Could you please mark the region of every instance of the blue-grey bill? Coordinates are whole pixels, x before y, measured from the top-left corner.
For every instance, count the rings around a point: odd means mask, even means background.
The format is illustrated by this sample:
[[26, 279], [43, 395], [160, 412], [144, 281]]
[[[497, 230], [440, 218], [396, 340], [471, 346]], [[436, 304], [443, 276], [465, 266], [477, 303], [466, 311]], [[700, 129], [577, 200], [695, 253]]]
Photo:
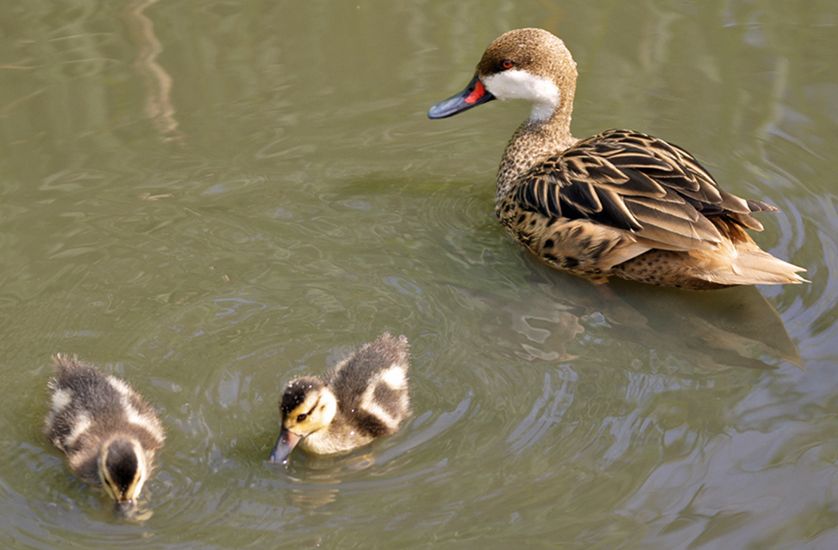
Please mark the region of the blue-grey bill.
[[282, 428], [269, 458], [270, 463], [285, 463], [289, 455], [300, 440], [300, 436], [284, 428]]
[[137, 509], [137, 503], [133, 500], [122, 500], [115, 502], [115, 509], [117, 514], [124, 517], [132, 517], [135, 513]]
[[476, 75], [463, 90], [457, 94], [435, 104], [428, 110], [428, 117], [431, 119], [439, 119], [449, 117], [495, 99], [495, 98], [485, 87]]

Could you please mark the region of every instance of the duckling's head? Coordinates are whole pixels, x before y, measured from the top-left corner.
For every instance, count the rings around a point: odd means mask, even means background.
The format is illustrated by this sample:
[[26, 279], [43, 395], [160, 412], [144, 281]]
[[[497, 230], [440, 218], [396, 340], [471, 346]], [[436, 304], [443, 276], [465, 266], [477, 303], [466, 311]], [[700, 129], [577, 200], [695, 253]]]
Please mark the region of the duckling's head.
[[127, 512], [134, 506], [148, 477], [148, 470], [144, 452], [138, 440], [134, 437], [119, 435], [109, 440], [103, 445], [98, 462], [98, 470], [101, 482], [106, 491], [115, 501], [120, 509]]
[[287, 384], [280, 402], [281, 431], [269, 460], [274, 463], [283, 463], [300, 440], [313, 433], [328, 427], [334, 419], [337, 412], [337, 400], [335, 395], [321, 379], [314, 377], [303, 377], [292, 380]]
[[542, 121], [551, 117], [561, 105], [568, 114], [572, 105], [577, 73], [575, 62], [562, 40], [546, 30], [535, 28], [523, 28], [506, 32], [494, 40], [487, 48], [477, 66], [475, 76], [463, 91], [431, 107], [427, 115], [433, 119], [449, 117], [494, 99], [524, 99], [534, 104], [529, 120]]

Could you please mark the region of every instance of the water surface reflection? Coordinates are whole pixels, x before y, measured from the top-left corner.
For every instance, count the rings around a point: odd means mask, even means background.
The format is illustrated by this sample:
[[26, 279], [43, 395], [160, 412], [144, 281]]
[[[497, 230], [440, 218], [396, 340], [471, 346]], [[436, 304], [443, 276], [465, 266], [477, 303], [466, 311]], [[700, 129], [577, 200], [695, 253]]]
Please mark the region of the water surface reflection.
[[[834, 179], [836, 10], [820, 2], [774, 6], [730, 2], [556, 3], [466, 0], [456, 3], [204, 2], [200, 8], [182, 3], [78, 1], [62, 4], [33, 0], [9, 9], [0, 23], [3, 51], [0, 111], [5, 148], [0, 156], [0, 372], [8, 389], [0, 419], [7, 432], [0, 445], [0, 541], [4, 547], [211, 547], [479, 546], [836, 547], [836, 332], [838, 225]], [[618, 283], [601, 288], [547, 269], [509, 240], [492, 216], [493, 180], [500, 151], [527, 107], [510, 105], [437, 127], [425, 120], [425, 106], [456, 85], [489, 41], [506, 29], [529, 25], [545, 26], [565, 38], [580, 65], [576, 134], [622, 125], [664, 136], [696, 153], [728, 190], [778, 205], [758, 241], [775, 255], [807, 267], [812, 285], [685, 294]], [[41, 432], [50, 353], [74, 352], [128, 379], [158, 407], [170, 434], [148, 494], [153, 516], [142, 524], [117, 521], [99, 496], [70, 475]], [[284, 382], [300, 373], [321, 371], [353, 347], [386, 329], [407, 333], [413, 345], [411, 376], [414, 415], [397, 435], [348, 456], [322, 459], [300, 456], [280, 471], [264, 462], [276, 432], [276, 402]]]

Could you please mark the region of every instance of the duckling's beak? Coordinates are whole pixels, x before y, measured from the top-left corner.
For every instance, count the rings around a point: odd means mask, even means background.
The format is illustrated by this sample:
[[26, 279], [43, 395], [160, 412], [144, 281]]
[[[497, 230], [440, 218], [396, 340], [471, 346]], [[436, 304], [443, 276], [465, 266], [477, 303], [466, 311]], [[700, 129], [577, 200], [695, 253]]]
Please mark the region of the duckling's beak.
[[123, 500], [115, 501], [115, 507], [117, 514], [123, 517], [132, 517], [136, 510], [136, 501], [132, 499], [127, 499]]
[[482, 82], [476, 74], [463, 91], [449, 98], [437, 103], [430, 108], [427, 115], [431, 119], [439, 119], [449, 117], [492, 100], [496, 98], [485, 87]]
[[301, 438], [296, 434], [283, 427], [268, 460], [272, 463], [285, 463], [288, 457]]

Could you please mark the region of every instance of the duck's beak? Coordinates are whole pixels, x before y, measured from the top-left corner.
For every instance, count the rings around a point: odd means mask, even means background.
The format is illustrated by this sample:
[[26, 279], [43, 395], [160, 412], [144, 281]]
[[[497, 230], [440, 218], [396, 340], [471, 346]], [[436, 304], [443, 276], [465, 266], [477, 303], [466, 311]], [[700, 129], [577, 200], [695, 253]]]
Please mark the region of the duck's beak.
[[476, 74], [463, 91], [449, 98], [437, 103], [430, 108], [427, 115], [431, 119], [439, 119], [449, 117], [479, 105], [495, 99], [495, 96], [488, 91]]
[[136, 510], [136, 501], [132, 499], [122, 499], [115, 502], [115, 507], [117, 514], [123, 517], [129, 517], [133, 516]]
[[287, 459], [288, 456], [300, 440], [300, 436], [283, 427], [276, 442], [273, 450], [270, 455], [269, 460], [272, 463], [284, 463]]

